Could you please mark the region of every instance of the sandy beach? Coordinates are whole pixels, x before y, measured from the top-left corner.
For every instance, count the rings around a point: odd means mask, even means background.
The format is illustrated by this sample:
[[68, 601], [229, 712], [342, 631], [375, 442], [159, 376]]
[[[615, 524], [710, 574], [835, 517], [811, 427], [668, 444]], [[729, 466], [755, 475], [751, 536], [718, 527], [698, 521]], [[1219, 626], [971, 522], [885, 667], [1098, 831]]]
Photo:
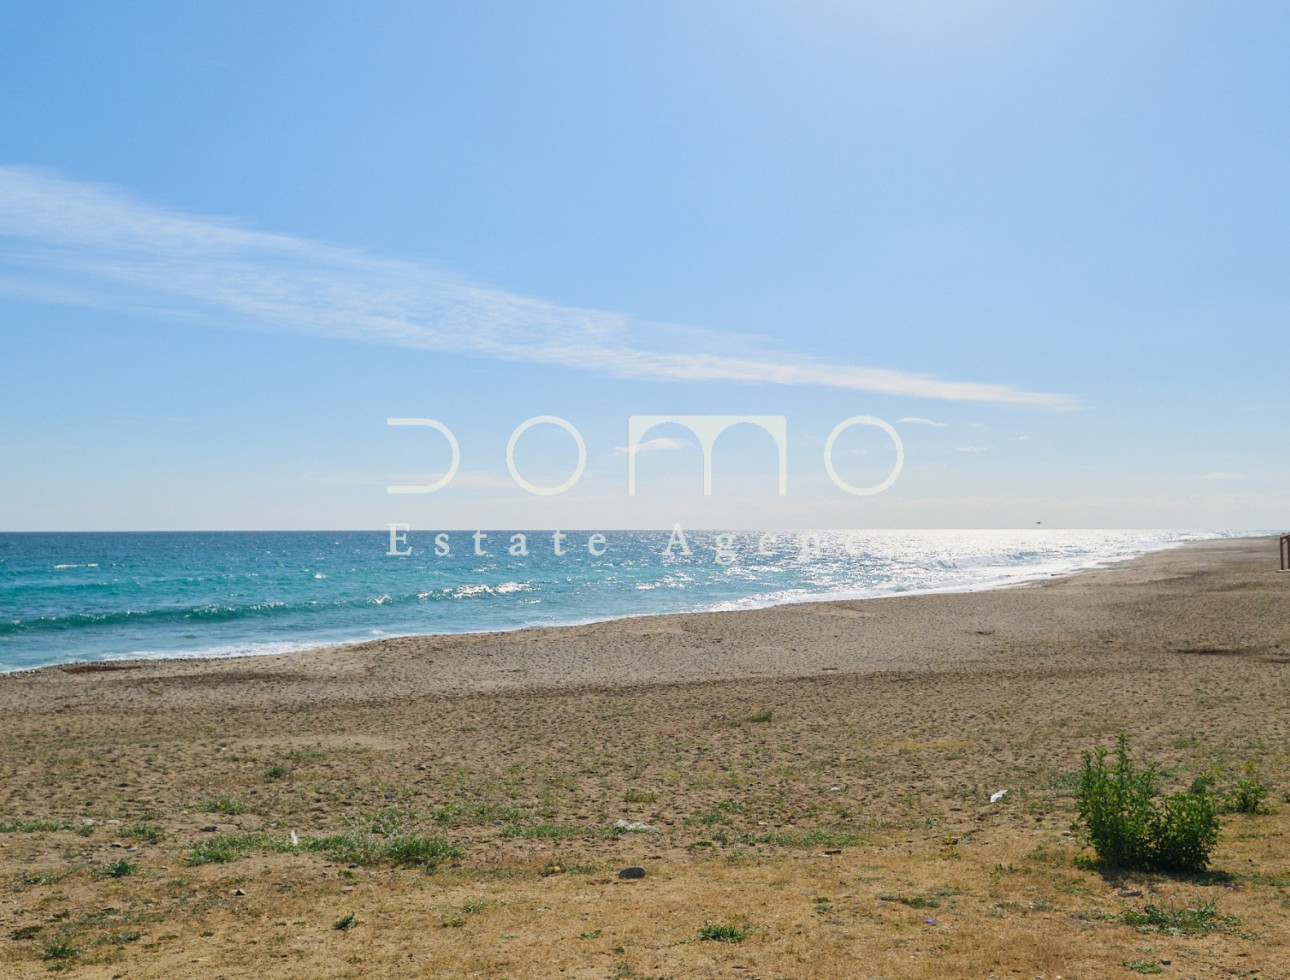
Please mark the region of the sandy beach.
[[[574, 627], [448, 637], [408, 637], [273, 657], [80, 665], [0, 677], [0, 973], [27, 977], [62, 968], [79, 976], [920, 977], [1290, 976], [1290, 574], [1278, 573], [1275, 538], [1196, 542], [1119, 565], [1009, 589], [631, 619]], [[1111, 744], [1124, 729], [1138, 758], [1158, 762], [1171, 789], [1207, 772], [1224, 789], [1252, 762], [1271, 789], [1268, 815], [1227, 814], [1209, 874], [1194, 877], [1125, 874], [1100, 868], [1070, 830], [1081, 751]], [[1124, 912], [1214, 903], [1213, 927], [1193, 934], [1141, 931]], [[383, 846], [398, 839], [435, 842], [432, 872]], [[740, 941], [703, 938], [704, 927], [727, 925]], [[629, 865], [645, 869], [637, 881], [617, 876]]]

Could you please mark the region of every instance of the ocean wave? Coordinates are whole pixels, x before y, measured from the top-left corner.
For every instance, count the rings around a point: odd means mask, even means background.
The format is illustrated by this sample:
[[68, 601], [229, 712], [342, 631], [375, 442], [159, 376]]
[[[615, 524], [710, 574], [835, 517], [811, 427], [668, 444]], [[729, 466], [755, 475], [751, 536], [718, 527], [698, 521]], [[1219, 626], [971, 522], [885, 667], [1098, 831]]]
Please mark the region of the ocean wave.
[[0, 637], [39, 632], [58, 632], [136, 624], [214, 623], [253, 619], [298, 616], [376, 606], [402, 606], [420, 603], [489, 596], [507, 596], [534, 590], [530, 583], [512, 581], [495, 584], [480, 584], [394, 595], [390, 593], [322, 599], [309, 598], [294, 602], [274, 601], [241, 604], [231, 603], [210, 603], [181, 607], [81, 611], [0, 622]]

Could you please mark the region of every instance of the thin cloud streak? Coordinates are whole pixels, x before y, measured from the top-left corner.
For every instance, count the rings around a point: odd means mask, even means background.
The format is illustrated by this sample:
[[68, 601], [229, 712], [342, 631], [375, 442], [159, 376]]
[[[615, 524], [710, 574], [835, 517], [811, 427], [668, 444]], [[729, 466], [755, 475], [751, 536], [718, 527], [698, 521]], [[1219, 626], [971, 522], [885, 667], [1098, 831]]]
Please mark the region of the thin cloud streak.
[[297, 237], [246, 230], [229, 221], [188, 216], [141, 204], [113, 190], [24, 168], [0, 166], [0, 294], [23, 300], [95, 307], [190, 322], [227, 323], [231, 315], [248, 325], [334, 338], [580, 369], [615, 378], [666, 381], [717, 381], [822, 386], [902, 396], [1062, 409], [1076, 407], [1070, 396], [981, 382], [944, 380], [916, 373], [835, 363], [764, 347], [752, 337], [640, 320], [613, 312], [560, 305], [462, 281], [419, 263], [386, 259]]
[[678, 449], [687, 447], [692, 444], [686, 440], [668, 437], [659, 437], [639, 443], [634, 447], [619, 446], [615, 448], [615, 455], [637, 455], [644, 453]]
[[947, 427], [948, 423], [932, 420], [927, 418], [906, 416], [899, 419], [897, 423], [904, 424], [915, 424], [924, 425], [932, 427]]

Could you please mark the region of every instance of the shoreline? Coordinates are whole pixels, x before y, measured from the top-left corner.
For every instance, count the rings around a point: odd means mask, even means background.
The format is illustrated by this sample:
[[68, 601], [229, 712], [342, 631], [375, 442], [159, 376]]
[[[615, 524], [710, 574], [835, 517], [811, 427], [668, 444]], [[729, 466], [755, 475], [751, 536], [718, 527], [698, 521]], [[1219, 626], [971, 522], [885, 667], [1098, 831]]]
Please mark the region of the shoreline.
[[1057, 571], [1017, 569], [1016, 575], [1004, 571], [998, 578], [956, 586], [945, 586], [847, 598], [827, 598], [811, 597], [774, 601], [732, 609], [708, 609], [612, 615], [602, 618], [580, 619], [572, 622], [517, 626], [509, 628], [436, 633], [415, 632], [323, 642], [301, 641], [298, 647], [291, 641], [265, 642], [266, 646], [293, 647], [259, 652], [240, 650], [229, 653], [209, 652], [218, 648], [206, 648], [189, 653], [182, 651], [140, 651], [132, 654], [114, 655], [97, 660], [72, 660], [32, 667], [17, 667], [0, 670], [0, 678], [102, 664], [124, 666], [95, 668], [100, 670], [133, 669], [136, 665], [199, 662], [223, 662], [309, 655], [391, 641], [428, 640], [506, 635], [531, 631], [577, 629], [613, 623], [679, 616], [701, 616], [732, 613], [756, 612], [784, 607], [862, 602], [942, 595], [962, 595], [1030, 587], [1047, 582], [1111, 569], [1169, 551], [1209, 541], [1251, 541], [1275, 538], [1264, 534], [1238, 537], [1219, 537], [1171, 541], [1141, 553], [1119, 558], [1099, 559], [1088, 565]]
[[[808, 600], [740, 610], [636, 615], [565, 626], [542, 626], [453, 634], [415, 634], [316, 646], [292, 652], [220, 657], [168, 657], [77, 662], [6, 672], [0, 676], [0, 706], [20, 679], [126, 675], [135, 679], [197, 677], [213, 674], [278, 676], [294, 685], [325, 685], [339, 679], [375, 695], [377, 682], [363, 679], [374, 671], [387, 671], [391, 696], [539, 689], [636, 686], [771, 677], [806, 677], [821, 673], [926, 672], [948, 667], [951, 651], [956, 662], [989, 660], [999, 623], [1011, 623], [1014, 643], [1029, 638], [1046, 647], [1062, 641], [1083, 642], [1083, 636], [1040, 636], [1021, 627], [1027, 619], [1042, 614], [1049, 597], [1085, 619], [1080, 634], [1093, 627], [1120, 585], [1149, 590], [1183, 568], [1216, 557], [1270, 553], [1275, 572], [1277, 537], [1250, 537], [1192, 540], [1101, 566], [972, 591], [932, 591], [847, 600]], [[956, 619], [977, 622], [980, 628], [947, 635], [943, 624]], [[864, 626], [839, 645], [838, 623]], [[792, 644], [777, 642], [785, 632], [793, 636]], [[699, 655], [722, 654], [705, 664]]]

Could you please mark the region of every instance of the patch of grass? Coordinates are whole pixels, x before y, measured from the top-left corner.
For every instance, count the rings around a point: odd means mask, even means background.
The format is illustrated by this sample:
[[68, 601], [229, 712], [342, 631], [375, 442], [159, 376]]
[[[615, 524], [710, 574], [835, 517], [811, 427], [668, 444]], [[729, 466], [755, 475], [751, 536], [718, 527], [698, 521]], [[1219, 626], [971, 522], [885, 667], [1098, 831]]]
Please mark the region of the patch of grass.
[[238, 799], [226, 796], [218, 798], [199, 801], [196, 808], [201, 812], [214, 813], [219, 813], [232, 816], [245, 814], [251, 810], [250, 804]]
[[890, 894], [881, 894], [877, 896], [880, 901], [902, 904], [914, 909], [921, 909], [938, 908], [942, 904], [940, 899], [934, 896], [909, 896]]
[[592, 940], [600, 938], [602, 931], [600, 928], [592, 931], [581, 933], [578, 938], [586, 940]]
[[1093, 753], [1084, 752], [1078, 799], [1078, 826], [1104, 862], [1114, 867], [1171, 872], [1202, 872], [1207, 867], [1210, 853], [1217, 842], [1219, 827], [1214, 798], [1204, 780], [1198, 780], [1187, 792], [1178, 793], [1160, 802], [1155, 798], [1158, 781], [1154, 764], [1139, 770], [1130, 759], [1127, 734], [1120, 732], [1113, 767], [1106, 764], [1107, 751], [1100, 747]]
[[1242, 775], [1224, 797], [1224, 809], [1229, 812], [1249, 814], [1265, 814], [1271, 812], [1265, 802], [1269, 794], [1269, 787], [1263, 782], [1261, 774], [1253, 762], [1246, 761]]
[[543, 874], [560, 874], [589, 875], [598, 873], [602, 868], [597, 864], [572, 862], [561, 859], [551, 863], [544, 870]]
[[645, 792], [629, 789], [624, 795], [623, 800], [627, 803], [636, 803], [636, 804], [657, 802], [658, 797], [656, 792]]
[[63, 960], [74, 959], [80, 955], [80, 949], [62, 942], [56, 941], [48, 944], [45, 948], [42, 954], [42, 959], [47, 960]]
[[98, 878], [122, 878], [136, 874], [139, 870], [137, 865], [126, 859], [120, 859], [101, 867], [94, 872], [94, 876]]
[[144, 822], [138, 822], [125, 829], [122, 836], [148, 844], [158, 844], [165, 836], [164, 830], [156, 825]]
[[107, 941], [115, 945], [125, 945], [137, 941], [142, 937], [142, 933], [137, 931], [130, 931], [111, 936]]
[[247, 833], [243, 834], [216, 834], [198, 844], [190, 851], [185, 863], [190, 866], [196, 866], [208, 863], [225, 863], [233, 861], [253, 851], [266, 847], [266, 836], [261, 834]]
[[11, 939], [20, 941], [33, 939], [39, 934], [42, 928], [40, 925], [31, 925], [12, 930], [9, 934]]
[[286, 759], [294, 762], [298, 762], [321, 759], [326, 757], [326, 753], [317, 749], [294, 749], [288, 751], [283, 754]]
[[500, 822], [509, 823], [517, 823], [523, 821], [529, 814], [521, 807], [489, 800], [474, 800], [463, 802], [452, 801], [442, 805], [431, 812], [430, 817], [434, 822], [445, 826], [488, 825]]
[[706, 922], [698, 931], [699, 940], [724, 942], [735, 944], [740, 943], [751, 935], [754, 929], [746, 923], [741, 925], [729, 924], [718, 924]]
[[0, 821], [0, 833], [34, 833], [69, 830], [73, 829], [73, 825], [63, 821], [54, 821], [45, 819], [18, 818], [7, 821]]
[[1121, 914], [1121, 920], [1141, 932], [1156, 933], [1172, 936], [1193, 935], [1214, 932], [1243, 936], [1247, 936], [1236, 928], [1241, 922], [1238, 916], [1217, 912], [1217, 898], [1206, 902], [1197, 902], [1194, 906], [1158, 905], [1149, 902], [1141, 910], [1127, 909]]
[[[366, 865], [391, 865], [399, 867], [420, 867], [431, 872], [444, 860], [461, 856], [462, 850], [440, 837], [431, 835], [423, 836], [408, 835], [382, 839], [362, 834], [352, 833], [300, 839], [300, 849], [312, 852], [322, 852], [336, 862]], [[280, 844], [273, 849], [282, 849]]]
[[67, 877], [72, 872], [68, 871], [62, 871], [60, 872], [32, 872], [23, 874], [20, 879], [20, 883], [27, 886], [46, 885], [57, 883]]
[[757, 839], [758, 842], [797, 848], [840, 848], [857, 846], [864, 842], [862, 836], [854, 831], [839, 829], [820, 829], [781, 831], [768, 833]]
[[1154, 961], [1150, 960], [1123, 961], [1123, 966], [1130, 971], [1142, 974], [1159, 974], [1163, 973], [1163, 969], [1161, 965]]
[[353, 913], [349, 913], [334, 922], [331, 927], [333, 930], [344, 932], [352, 928], [358, 924], [356, 917]]
[[289, 775], [291, 770], [286, 764], [278, 762], [270, 765], [265, 772], [265, 776], [266, 780], [279, 780], [283, 779]]
[[737, 724], [751, 724], [769, 723], [773, 721], [773, 709], [767, 708], [739, 717], [736, 721]]

